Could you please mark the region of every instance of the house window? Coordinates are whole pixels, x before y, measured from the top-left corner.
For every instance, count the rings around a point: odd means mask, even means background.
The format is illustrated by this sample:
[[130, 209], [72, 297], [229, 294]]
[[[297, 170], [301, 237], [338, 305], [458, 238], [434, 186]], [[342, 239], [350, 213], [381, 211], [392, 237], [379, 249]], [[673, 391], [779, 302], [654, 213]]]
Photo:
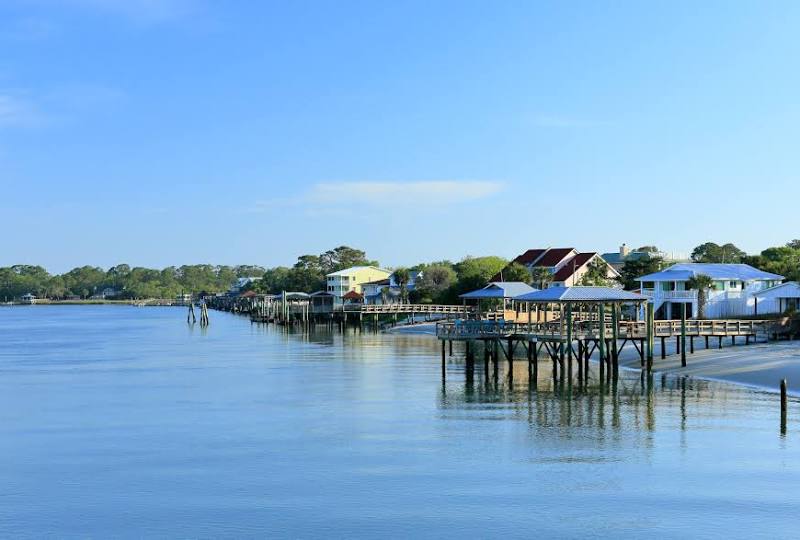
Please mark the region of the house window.
[[739, 282], [735, 281], [730, 281], [728, 285], [728, 288], [731, 289], [738, 289], [739, 287]]
[[724, 290], [725, 285], [725, 281], [714, 281], [712, 289], [716, 291], [720, 291]]
[[655, 285], [654, 282], [642, 282], [642, 288], [648, 290], [653, 290]]

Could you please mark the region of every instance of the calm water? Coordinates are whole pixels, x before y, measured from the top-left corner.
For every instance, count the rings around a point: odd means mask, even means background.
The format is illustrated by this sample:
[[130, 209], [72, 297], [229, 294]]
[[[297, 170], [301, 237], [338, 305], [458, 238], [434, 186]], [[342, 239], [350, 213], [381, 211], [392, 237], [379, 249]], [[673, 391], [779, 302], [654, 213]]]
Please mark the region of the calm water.
[[800, 520], [800, 425], [790, 416], [788, 435], [779, 435], [777, 397], [732, 386], [694, 381], [642, 381], [634, 372], [613, 388], [592, 383], [587, 389], [553, 389], [543, 368], [538, 392], [531, 389], [521, 361], [510, 386], [502, 370], [498, 384], [485, 381], [480, 363], [473, 383], [466, 384], [460, 354], [450, 361], [446, 386], [441, 383], [438, 346], [431, 338], [368, 334], [290, 334], [214, 311], [210, 329], [187, 328], [183, 309], [115, 307], [16, 307], [0, 309], [0, 537], [137, 537], [581, 537], [797, 537]]

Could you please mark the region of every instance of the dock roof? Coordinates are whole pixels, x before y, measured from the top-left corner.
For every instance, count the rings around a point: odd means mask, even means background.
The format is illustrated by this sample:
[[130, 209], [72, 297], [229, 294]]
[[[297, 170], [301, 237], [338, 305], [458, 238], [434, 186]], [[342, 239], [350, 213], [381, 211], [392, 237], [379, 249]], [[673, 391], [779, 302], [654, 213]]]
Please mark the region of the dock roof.
[[491, 299], [514, 298], [520, 295], [536, 291], [536, 289], [523, 282], [493, 282], [483, 288], [460, 295], [460, 298], [467, 299]]
[[762, 271], [746, 264], [698, 263], [678, 263], [662, 271], [638, 277], [636, 281], [685, 281], [697, 275], [706, 275], [716, 280], [738, 280], [742, 281], [761, 280], [783, 280], [784, 276]]
[[647, 302], [647, 297], [631, 292], [609, 287], [597, 286], [573, 286], [571, 287], [554, 287], [517, 296], [514, 300], [535, 303], [583, 302]]

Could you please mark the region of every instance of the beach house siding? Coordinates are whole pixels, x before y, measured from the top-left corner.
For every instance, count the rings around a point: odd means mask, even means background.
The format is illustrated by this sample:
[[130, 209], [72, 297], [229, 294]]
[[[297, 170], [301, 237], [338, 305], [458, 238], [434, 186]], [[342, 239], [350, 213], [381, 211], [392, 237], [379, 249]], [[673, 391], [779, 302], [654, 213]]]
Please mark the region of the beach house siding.
[[748, 265], [740, 264], [715, 264], [686, 263], [674, 265], [663, 271], [637, 278], [641, 286], [641, 294], [649, 298], [659, 319], [680, 319], [682, 304], [687, 305], [687, 317], [696, 318], [699, 310], [698, 291], [689, 289], [688, 282], [693, 276], [700, 274], [708, 275], [713, 281], [713, 287], [706, 292], [705, 317], [710, 318], [728, 318], [773, 313], [778, 313], [774, 303], [766, 302], [757, 302], [756, 297], [764, 291], [781, 283], [784, 277], [761, 271]]
[[359, 294], [363, 294], [362, 286], [367, 283], [390, 278], [389, 277], [392, 272], [372, 266], [357, 266], [331, 273], [326, 276], [326, 291], [336, 297], [339, 301], [349, 292], [353, 291]]

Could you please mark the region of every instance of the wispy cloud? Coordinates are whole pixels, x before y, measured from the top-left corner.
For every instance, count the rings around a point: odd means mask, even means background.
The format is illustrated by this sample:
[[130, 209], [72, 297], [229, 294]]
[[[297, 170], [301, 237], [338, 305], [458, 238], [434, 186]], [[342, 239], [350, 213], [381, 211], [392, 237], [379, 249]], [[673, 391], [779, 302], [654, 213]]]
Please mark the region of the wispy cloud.
[[436, 180], [434, 181], [413, 181], [399, 182], [363, 181], [323, 182], [312, 185], [307, 191], [294, 196], [258, 201], [248, 209], [248, 213], [259, 213], [273, 210], [278, 207], [299, 207], [308, 215], [312, 217], [343, 215], [350, 215], [355, 207], [362, 213], [372, 210], [383, 212], [394, 209], [404, 209], [435, 206], [439, 208], [449, 207], [490, 197], [502, 191], [505, 187], [504, 182], [471, 180]]

